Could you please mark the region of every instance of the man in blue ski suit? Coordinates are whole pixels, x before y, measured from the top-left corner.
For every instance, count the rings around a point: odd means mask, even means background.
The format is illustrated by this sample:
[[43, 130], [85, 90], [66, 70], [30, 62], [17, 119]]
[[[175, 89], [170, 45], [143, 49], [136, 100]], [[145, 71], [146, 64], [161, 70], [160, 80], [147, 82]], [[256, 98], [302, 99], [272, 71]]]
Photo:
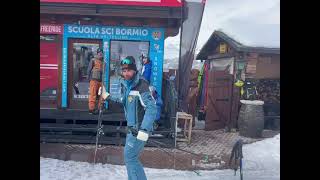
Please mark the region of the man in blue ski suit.
[[127, 170], [128, 180], [147, 180], [143, 167], [139, 159], [139, 157], [144, 148], [145, 145], [148, 138], [151, 133], [155, 119], [156, 119], [157, 111], [156, 103], [151, 93], [149, 88], [149, 84], [137, 71], [134, 57], [129, 56], [121, 61], [122, 74], [122, 78], [120, 79], [121, 89], [121, 98], [119, 99], [115, 98], [108, 94], [106, 99], [117, 102], [122, 103], [124, 108], [126, 121], [127, 119], [128, 133], [126, 139], [126, 143], [124, 149], [124, 159]]

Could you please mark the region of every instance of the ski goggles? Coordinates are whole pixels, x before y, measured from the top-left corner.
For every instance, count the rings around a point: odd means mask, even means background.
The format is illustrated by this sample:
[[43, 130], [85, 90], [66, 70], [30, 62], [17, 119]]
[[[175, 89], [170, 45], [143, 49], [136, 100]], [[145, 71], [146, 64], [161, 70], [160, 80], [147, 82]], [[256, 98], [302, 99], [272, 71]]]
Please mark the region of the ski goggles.
[[132, 64], [134, 63], [130, 60], [128, 59], [124, 59], [121, 61], [121, 65], [127, 64], [130, 65], [128, 64]]
[[97, 55], [99, 53], [103, 53], [103, 49], [99, 48], [97, 50]]

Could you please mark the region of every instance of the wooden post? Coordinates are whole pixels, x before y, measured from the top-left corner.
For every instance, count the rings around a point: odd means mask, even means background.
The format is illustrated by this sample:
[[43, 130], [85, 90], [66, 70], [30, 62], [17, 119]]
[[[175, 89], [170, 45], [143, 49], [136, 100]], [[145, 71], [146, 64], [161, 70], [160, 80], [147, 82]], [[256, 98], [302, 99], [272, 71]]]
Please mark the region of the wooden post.
[[193, 117], [191, 117], [189, 123], [189, 127], [188, 138], [188, 142], [190, 145], [191, 141], [191, 137], [192, 125]]

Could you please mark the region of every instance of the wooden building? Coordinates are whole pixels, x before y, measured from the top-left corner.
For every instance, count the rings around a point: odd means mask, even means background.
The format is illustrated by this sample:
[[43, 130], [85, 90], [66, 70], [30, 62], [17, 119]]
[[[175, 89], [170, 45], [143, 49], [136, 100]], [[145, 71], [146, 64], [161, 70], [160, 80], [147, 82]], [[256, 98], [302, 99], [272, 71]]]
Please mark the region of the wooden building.
[[[221, 31], [214, 31], [197, 56], [196, 59], [205, 61], [205, 63], [208, 67], [207, 76], [207, 82], [205, 98], [206, 120], [206, 129], [210, 130], [224, 128], [226, 127], [233, 128], [237, 127], [237, 118], [239, 110], [240, 88], [235, 86], [234, 84], [236, 80], [251, 80], [257, 82], [266, 82], [266, 80], [278, 83], [280, 83], [280, 48], [252, 47], [244, 45], [236, 41]], [[270, 92], [268, 92], [265, 98], [259, 97], [259, 99], [266, 101], [270, 98]], [[278, 98], [280, 104], [280, 92], [279, 90]]]

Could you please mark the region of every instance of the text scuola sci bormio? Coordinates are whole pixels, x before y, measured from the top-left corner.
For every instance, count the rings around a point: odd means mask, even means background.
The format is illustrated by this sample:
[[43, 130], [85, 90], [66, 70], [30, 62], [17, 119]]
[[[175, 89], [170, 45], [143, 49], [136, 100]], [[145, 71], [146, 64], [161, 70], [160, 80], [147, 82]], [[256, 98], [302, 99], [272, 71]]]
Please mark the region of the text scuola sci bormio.
[[90, 34], [96, 34], [105, 35], [103, 34], [109, 35], [113, 35], [132, 36], [148, 36], [148, 31], [147, 29], [129, 28], [121, 28], [103, 27], [85, 27], [73, 26], [69, 26], [68, 29], [68, 33], [74, 33], [79, 34], [77, 33], [83, 34], [81, 33]]

